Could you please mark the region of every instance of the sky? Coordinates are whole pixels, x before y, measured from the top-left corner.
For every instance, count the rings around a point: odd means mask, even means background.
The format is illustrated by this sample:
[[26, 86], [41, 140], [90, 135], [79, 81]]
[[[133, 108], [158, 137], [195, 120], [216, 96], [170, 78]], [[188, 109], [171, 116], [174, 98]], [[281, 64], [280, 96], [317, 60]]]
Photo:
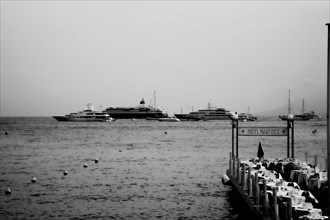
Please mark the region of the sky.
[[[45, 116], [62, 115], [84, 109], [87, 103], [92, 103], [95, 109], [102, 110], [110, 106], [138, 106], [142, 96], [149, 105], [155, 90], [157, 107], [164, 108], [170, 114], [179, 113], [206, 108], [209, 101], [216, 107], [223, 107], [232, 111], [258, 113], [272, 110], [287, 104], [289, 90], [291, 90], [291, 100], [298, 102], [305, 98], [305, 110], [314, 110], [322, 113], [326, 113], [327, 67], [327, 28], [325, 24], [329, 22], [329, 1], [196, 1], [159, 1], [113, 1], [109, 0], [97, 1], [25, 1], [1, 0], [1, 95], [0, 116]], [[292, 109], [298, 113], [302, 110], [300, 106]]]

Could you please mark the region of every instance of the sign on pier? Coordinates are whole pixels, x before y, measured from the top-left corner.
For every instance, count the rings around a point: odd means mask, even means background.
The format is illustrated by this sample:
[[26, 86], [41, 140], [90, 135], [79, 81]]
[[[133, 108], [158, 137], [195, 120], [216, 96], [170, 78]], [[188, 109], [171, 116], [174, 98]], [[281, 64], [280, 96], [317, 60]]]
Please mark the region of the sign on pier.
[[233, 119], [232, 122], [232, 151], [234, 156], [234, 147], [235, 137], [236, 139], [236, 158], [238, 158], [238, 142], [239, 136], [275, 136], [279, 137], [282, 136], [286, 136], [287, 138], [287, 156], [289, 159], [290, 155], [290, 140], [291, 142], [291, 157], [294, 158], [294, 120], [292, 119], [287, 120], [287, 126], [285, 127], [239, 127], [239, 122], [237, 119]]
[[238, 135], [241, 136], [287, 136], [288, 134], [288, 128], [286, 127], [242, 127], [238, 128]]

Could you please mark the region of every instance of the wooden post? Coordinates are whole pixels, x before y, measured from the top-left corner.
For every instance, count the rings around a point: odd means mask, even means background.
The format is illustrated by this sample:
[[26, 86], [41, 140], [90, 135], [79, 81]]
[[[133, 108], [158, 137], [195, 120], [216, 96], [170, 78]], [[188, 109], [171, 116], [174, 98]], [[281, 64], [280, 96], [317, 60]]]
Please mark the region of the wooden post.
[[328, 159], [326, 157], [325, 161], [325, 165], [324, 169], [328, 170]]
[[278, 212], [277, 197], [277, 192], [276, 188], [273, 188], [272, 193], [273, 191], [273, 198], [272, 202], [273, 206], [273, 220], [277, 220], [279, 219]]
[[287, 219], [289, 220], [293, 220], [292, 215], [292, 199], [290, 198], [288, 198], [287, 205]]
[[252, 197], [253, 193], [252, 194], [253, 190], [253, 183], [251, 177], [252, 179], [251, 173], [251, 169], [253, 168], [249, 167], [248, 174], [248, 196], [251, 197]]
[[315, 154], [315, 163], [314, 161], [315, 168], [317, 166], [318, 158], [317, 154], [316, 156]]
[[237, 182], [239, 186], [241, 183], [241, 179], [240, 164], [240, 159], [237, 159]]
[[251, 196], [253, 199], [254, 201], [255, 191], [256, 190], [255, 187], [256, 189], [255, 184], [255, 176], [251, 175]]
[[255, 196], [254, 194], [255, 198], [255, 205], [260, 205], [260, 195], [259, 182], [258, 173], [255, 173]]
[[245, 190], [246, 190], [246, 175], [245, 168], [246, 170], [246, 165], [247, 164], [243, 163], [242, 172], [242, 189]]
[[251, 171], [249, 166], [246, 180], [246, 185], [248, 197], [250, 194], [250, 185]]
[[234, 139], [235, 141], [234, 135], [234, 131], [235, 123], [233, 119], [232, 122], [232, 154], [233, 158], [235, 154], [235, 150], [234, 147], [235, 142]]
[[[287, 138], [287, 158], [290, 158], [290, 125], [289, 127], [290, 123], [288, 118], [287, 120], [287, 127], [288, 131]], [[289, 113], [290, 115], [290, 112]]]
[[232, 175], [232, 154], [230, 151], [229, 156], [229, 175]]
[[268, 216], [268, 208], [269, 206], [268, 201], [267, 186], [266, 179], [263, 179], [263, 208], [264, 216]]
[[263, 190], [264, 196], [267, 192], [267, 190], [266, 179], [263, 179]]
[[305, 161], [307, 165], [308, 162], [308, 152], [305, 152]]
[[273, 220], [279, 220], [280, 219], [279, 216], [278, 204], [277, 203], [274, 207], [274, 215]]
[[232, 161], [233, 166], [232, 173], [233, 171], [232, 175], [232, 179], [233, 177], [235, 180], [236, 175], [235, 172], [236, 174], [236, 160], [233, 154]]
[[236, 156], [238, 159], [238, 127], [239, 125], [238, 120], [236, 120]]

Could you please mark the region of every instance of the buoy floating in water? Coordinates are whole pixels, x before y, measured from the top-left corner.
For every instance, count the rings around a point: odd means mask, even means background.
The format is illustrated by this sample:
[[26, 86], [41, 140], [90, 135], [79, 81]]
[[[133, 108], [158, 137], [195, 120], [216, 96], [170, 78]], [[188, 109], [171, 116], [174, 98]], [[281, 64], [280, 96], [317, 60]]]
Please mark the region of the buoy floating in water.
[[87, 167], [88, 167], [87, 163], [86, 163], [82, 166], [86, 168]]
[[33, 176], [31, 180], [32, 183], [35, 183], [37, 181], [36, 177]]
[[66, 170], [64, 170], [63, 175], [67, 175], [68, 173], [68, 171]]
[[224, 175], [220, 178], [222, 178], [222, 182], [225, 184], [229, 184], [230, 182], [230, 180], [228, 176], [226, 175]]
[[128, 150], [134, 150], [133, 144], [130, 144], [129, 147], [125, 148]]
[[11, 195], [11, 191], [9, 187], [6, 191], [5, 189], [5, 194], [9, 195], [10, 193]]
[[96, 162], [94, 163], [99, 163], [97, 162], [99, 161], [97, 157], [94, 161]]

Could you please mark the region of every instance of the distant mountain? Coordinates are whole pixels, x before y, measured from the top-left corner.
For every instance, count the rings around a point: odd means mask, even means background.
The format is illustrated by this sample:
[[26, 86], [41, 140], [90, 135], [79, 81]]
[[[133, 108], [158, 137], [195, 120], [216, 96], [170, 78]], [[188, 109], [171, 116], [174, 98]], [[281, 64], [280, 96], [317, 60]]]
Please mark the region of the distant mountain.
[[[326, 98], [322, 99], [318, 97], [313, 97], [315, 98], [309, 98], [307, 101], [305, 98], [305, 112], [314, 111], [317, 113], [319, 113], [323, 116], [325, 116], [327, 111], [326, 104], [327, 106]], [[284, 115], [288, 114], [288, 106], [287, 104], [275, 109], [271, 110], [257, 113], [254, 115], [273, 116]], [[300, 100], [296, 99], [292, 101], [291, 102], [291, 113], [296, 114], [301, 114], [302, 112], [302, 99]]]

